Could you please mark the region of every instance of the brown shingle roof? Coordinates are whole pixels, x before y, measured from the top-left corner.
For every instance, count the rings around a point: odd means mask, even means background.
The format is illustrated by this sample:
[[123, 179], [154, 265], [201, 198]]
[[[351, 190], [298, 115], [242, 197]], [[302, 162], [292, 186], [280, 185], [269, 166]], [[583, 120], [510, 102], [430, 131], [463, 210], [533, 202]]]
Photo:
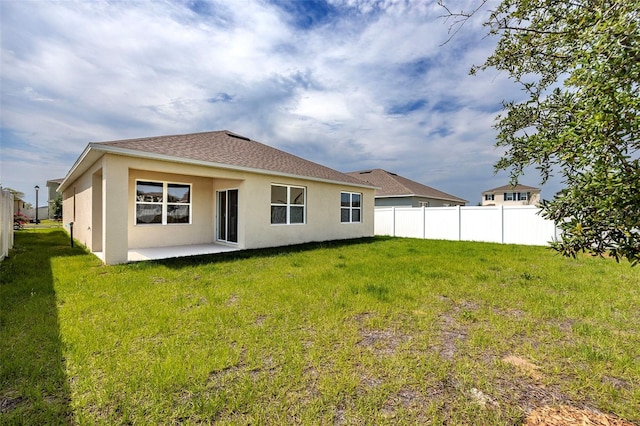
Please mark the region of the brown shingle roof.
[[278, 174], [292, 175], [330, 181], [347, 183], [362, 186], [362, 181], [335, 170], [307, 160], [228, 131], [214, 131], [199, 133], [152, 137], [96, 143], [91, 144], [91, 148], [110, 150], [114, 148], [119, 151], [123, 149], [125, 154], [132, 151], [147, 154], [153, 157], [161, 157], [177, 161], [186, 160], [209, 163], [213, 166], [237, 168], [255, 171], [266, 171]]
[[466, 203], [466, 200], [419, 183], [393, 173], [380, 169], [351, 172], [346, 174], [360, 179], [372, 185], [379, 187], [375, 195], [377, 197], [400, 196], [415, 196]]
[[533, 187], [525, 185], [518, 184], [514, 186], [513, 186], [509, 184], [508, 185], [504, 185], [499, 187], [483, 191], [483, 193], [505, 191], [540, 191], [540, 188]]

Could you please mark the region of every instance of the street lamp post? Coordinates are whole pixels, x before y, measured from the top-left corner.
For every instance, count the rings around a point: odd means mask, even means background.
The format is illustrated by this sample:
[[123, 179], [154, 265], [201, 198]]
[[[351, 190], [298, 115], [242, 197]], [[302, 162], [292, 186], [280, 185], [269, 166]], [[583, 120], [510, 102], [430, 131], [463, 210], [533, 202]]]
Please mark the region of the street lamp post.
[[37, 185], [35, 186], [36, 196], [35, 215], [35, 223], [37, 224], [39, 223], [38, 214], [38, 196], [39, 186]]

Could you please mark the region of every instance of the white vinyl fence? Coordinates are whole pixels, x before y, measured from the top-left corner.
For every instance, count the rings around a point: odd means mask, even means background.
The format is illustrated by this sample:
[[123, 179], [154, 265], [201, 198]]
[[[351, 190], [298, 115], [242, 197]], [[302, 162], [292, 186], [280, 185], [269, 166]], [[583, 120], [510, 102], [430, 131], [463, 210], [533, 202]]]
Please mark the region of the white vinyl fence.
[[8, 254], [9, 250], [13, 247], [14, 236], [13, 223], [13, 200], [14, 198], [12, 193], [6, 190], [3, 190], [0, 186], [0, 261], [4, 259]]
[[559, 239], [560, 233], [554, 222], [543, 218], [539, 213], [540, 209], [534, 206], [464, 206], [430, 208], [420, 207], [375, 207], [375, 234], [412, 238], [477, 241], [529, 245], [547, 245], [550, 241]]

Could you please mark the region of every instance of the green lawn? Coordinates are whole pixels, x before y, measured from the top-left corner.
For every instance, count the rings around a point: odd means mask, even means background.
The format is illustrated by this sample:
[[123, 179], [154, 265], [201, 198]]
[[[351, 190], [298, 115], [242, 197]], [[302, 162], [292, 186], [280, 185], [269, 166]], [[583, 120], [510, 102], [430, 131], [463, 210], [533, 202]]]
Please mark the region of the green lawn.
[[640, 423], [640, 269], [607, 259], [584, 257], [565, 259], [544, 248], [478, 243], [380, 238], [105, 267], [81, 248], [70, 248], [68, 237], [60, 228], [17, 231], [14, 253], [0, 264], [0, 424], [197, 424], [214, 422], [224, 424], [518, 424], [536, 407], [560, 404], [600, 411]]

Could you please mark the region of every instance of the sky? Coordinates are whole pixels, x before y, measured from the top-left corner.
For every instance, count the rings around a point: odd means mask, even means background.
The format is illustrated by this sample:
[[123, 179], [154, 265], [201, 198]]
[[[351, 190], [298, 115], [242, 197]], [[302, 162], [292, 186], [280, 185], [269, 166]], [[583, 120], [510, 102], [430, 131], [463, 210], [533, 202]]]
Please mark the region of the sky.
[[[509, 183], [508, 172], [493, 173], [501, 151], [495, 147], [496, 130], [492, 127], [504, 101], [521, 99], [523, 91], [504, 74], [492, 69], [470, 76], [470, 67], [481, 64], [492, 52], [498, 39], [487, 37], [481, 13], [473, 17], [451, 39], [450, 22], [442, 18], [446, 11], [433, 0], [374, 0], [80, 1], [0, 0], [1, 53], [0, 64], [0, 186], [24, 192], [26, 201], [35, 204], [35, 184], [45, 189], [47, 180], [64, 177], [89, 142], [218, 130], [228, 130], [343, 172], [381, 168], [467, 200], [469, 205], [477, 205], [483, 191]], [[561, 187], [554, 180], [542, 187], [542, 198], [551, 198]], [[454, 10], [471, 10], [474, 0], [449, 0]], [[519, 183], [540, 187], [540, 175], [528, 172]]]

